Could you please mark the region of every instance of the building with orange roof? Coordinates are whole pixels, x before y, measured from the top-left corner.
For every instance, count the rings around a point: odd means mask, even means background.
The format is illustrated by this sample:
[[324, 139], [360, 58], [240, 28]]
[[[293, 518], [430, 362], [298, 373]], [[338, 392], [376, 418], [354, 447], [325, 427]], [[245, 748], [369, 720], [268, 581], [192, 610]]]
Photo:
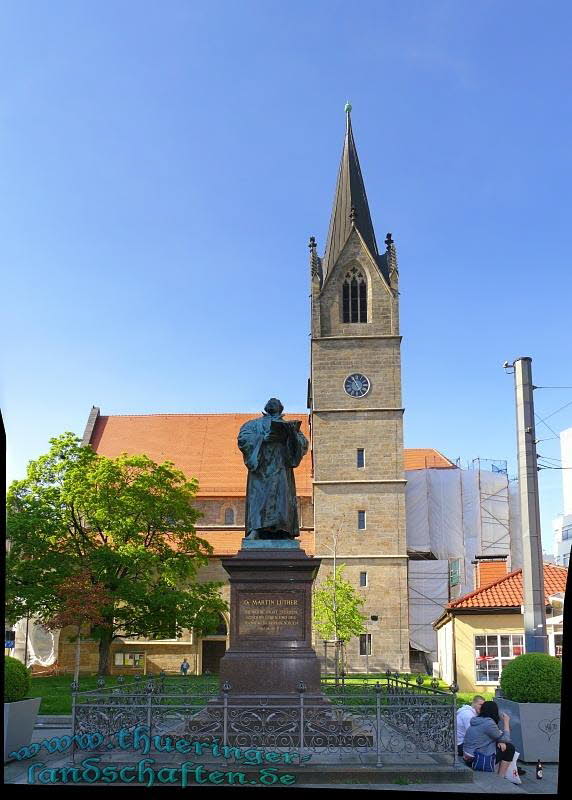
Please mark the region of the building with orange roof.
[[[83, 438], [84, 445], [90, 445], [98, 454], [113, 458], [123, 453], [132, 454], [144, 453], [158, 463], [171, 461], [188, 476], [196, 478], [199, 484], [196, 505], [203, 515], [197, 526], [197, 534], [211, 545], [212, 551], [208, 567], [201, 572], [203, 580], [218, 580], [226, 584], [226, 575], [221, 565], [221, 558], [235, 555], [240, 548], [244, 532], [245, 493], [247, 472], [236, 444], [239, 429], [244, 423], [258, 415], [241, 413], [211, 414], [176, 414], [102, 415], [99, 408], [93, 407], [89, 415]], [[113, 671], [117, 673], [141, 669], [152, 671], [159, 669], [177, 670], [184, 655], [190, 660], [193, 671], [216, 670], [227, 640], [228, 619], [216, 634], [199, 640], [188, 630], [181, 641], [118, 640], [112, 647]], [[311, 451], [302, 461], [295, 473], [300, 523], [300, 544], [307, 554], [315, 555], [314, 514], [312, 492], [312, 455]], [[455, 464], [433, 448], [403, 450], [403, 469], [407, 475], [413, 470], [429, 468], [439, 470], [456, 469]], [[94, 647], [88, 642], [84, 646], [85, 669], [94, 669], [98, 658]], [[61, 638], [59, 661], [63, 668], [72, 658], [72, 645], [68, 646], [65, 636]], [[310, 439], [309, 414], [292, 412], [285, 417], [301, 419], [301, 431]], [[348, 568], [355, 573], [357, 565], [350, 563]], [[228, 598], [228, 586], [224, 585], [223, 594]]]
[[[506, 562], [500, 561], [490, 570], [482, 570], [481, 584], [474, 590], [449, 603], [443, 612], [433, 623], [438, 639], [438, 658], [441, 678], [449, 682], [456, 681], [461, 692], [493, 692], [499, 684], [503, 665], [525, 651], [522, 568], [502, 575]], [[562, 658], [562, 640], [563, 608], [568, 572], [566, 568], [544, 562], [544, 587], [550, 654]], [[496, 571], [496, 577], [489, 579]]]
[[[491, 551], [486, 536], [496, 541], [494, 552], [510, 549], [499, 504], [501, 498], [507, 510], [506, 475], [463, 470], [434, 448], [403, 449], [403, 470], [407, 480], [406, 491], [410, 666], [414, 670], [430, 671], [437, 660], [437, 634], [431, 625], [436, 612], [461, 592], [471, 590], [475, 580], [482, 582], [506, 571], [506, 556], [500, 563], [493, 557], [480, 562], [476, 572], [471, 564], [476, 554]], [[122, 453], [145, 453], [156, 462], [171, 461], [188, 476], [197, 478], [199, 487], [196, 504], [203, 515], [196, 532], [212, 546], [213, 552], [203, 577], [227, 582], [219, 559], [236, 554], [244, 535], [244, 511], [246, 471], [236, 440], [241, 425], [258, 415], [244, 413], [198, 414], [102, 415], [96, 406], [90, 412], [83, 439], [101, 455], [115, 457]], [[191, 659], [194, 671], [215, 670], [227, 639], [226, 624], [221, 624], [220, 632], [203, 640], [194, 640], [190, 631], [185, 642], [162, 642], [169, 655], [160, 653], [160, 644], [124, 640], [113, 647], [118, 653], [114, 671], [134, 669], [148, 657], [147, 669], [166, 668], [176, 669], [179, 655]], [[300, 544], [309, 556], [316, 553], [312, 488], [312, 455], [310, 451], [295, 472], [301, 528]], [[487, 530], [486, 499], [490, 493], [495, 497], [494, 517], [500, 521], [493, 534], [489, 531], [482, 540], [468, 536], [465, 543], [457, 530], [463, 514], [461, 500], [478, 508], [480, 524]], [[340, 560], [363, 593], [372, 586], [359, 586], [363, 571], [369, 577], [367, 552], [359, 565], [341, 553]], [[310, 439], [309, 414], [292, 412], [287, 417], [301, 419], [303, 433]], [[66, 663], [67, 646], [64, 641], [60, 661]], [[446, 531], [446, 536], [434, 538], [430, 522], [438, 533]], [[481, 497], [476, 490], [478, 485], [485, 487], [487, 493]], [[323, 649], [317, 642], [317, 649], [321, 656]]]
[[[196, 530], [213, 546], [213, 556], [233, 556], [240, 547], [240, 533], [244, 531], [244, 507], [247, 473], [242, 456], [235, 442], [241, 425], [259, 415], [241, 413], [203, 414], [101, 415], [99, 408], [93, 406], [83, 437], [83, 443], [91, 445], [98, 454], [113, 458], [123, 453], [131, 455], [143, 453], [158, 463], [168, 460], [188, 476], [198, 479], [197, 507], [204, 515]], [[309, 554], [314, 554], [312, 491], [312, 455], [310, 451], [303, 459], [295, 474], [301, 530], [306, 534], [304, 541]], [[433, 469], [454, 469], [455, 465], [435, 449], [404, 449], [403, 468], [406, 472], [429, 467]], [[307, 412], [292, 412], [285, 417], [301, 419], [301, 432], [310, 439], [309, 418]]]
[[[301, 544], [308, 555], [321, 559], [318, 584], [333, 570], [334, 558], [345, 567], [345, 576], [361, 595], [368, 630], [346, 645], [346, 666], [349, 671], [430, 669], [438, 648], [431, 624], [436, 607], [441, 608], [473, 580], [469, 562], [477, 555], [508, 552], [514, 566], [504, 514], [509, 506], [506, 486], [491, 481], [483, 492], [479, 474], [478, 495], [474, 475], [464, 476], [455, 464], [433, 448], [404, 449], [399, 314], [399, 275], [395, 243], [390, 232], [378, 249], [353, 133], [348, 105], [345, 134], [324, 258], [319, 257], [314, 237], [310, 239], [311, 347], [308, 411], [297, 413], [286, 408], [286, 418], [301, 420], [302, 430], [311, 441], [311, 450], [295, 471]], [[223, 582], [222, 595], [228, 600], [229, 588], [220, 558], [237, 553], [243, 534], [247, 471], [235, 441], [240, 426], [257, 414], [181, 414], [103, 415], [93, 406], [85, 429], [84, 443], [103, 456], [144, 453], [157, 462], [170, 461], [200, 484], [196, 504], [203, 515], [196, 532], [212, 546], [212, 556], [200, 577]], [[188, 630], [182, 640], [163, 642], [121, 640], [113, 645], [114, 671], [177, 669], [182, 656], [189, 658], [193, 672], [216, 671], [226, 644], [229, 618], [223, 619], [216, 636], [198, 639]], [[59, 663], [71, 661], [71, 650], [62, 637]], [[96, 661], [90, 643], [85, 644], [86, 670]], [[467, 498], [474, 498], [464, 517]], [[323, 643], [316, 641], [320, 656]]]

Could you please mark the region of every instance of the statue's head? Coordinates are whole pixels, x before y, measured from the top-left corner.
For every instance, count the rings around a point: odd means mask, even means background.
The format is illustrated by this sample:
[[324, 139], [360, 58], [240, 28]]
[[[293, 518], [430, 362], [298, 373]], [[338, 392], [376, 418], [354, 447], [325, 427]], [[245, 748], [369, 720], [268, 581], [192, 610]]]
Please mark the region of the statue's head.
[[275, 398], [271, 398], [267, 403], [264, 409], [265, 412], [270, 415], [281, 415], [284, 409], [282, 404], [279, 399]]

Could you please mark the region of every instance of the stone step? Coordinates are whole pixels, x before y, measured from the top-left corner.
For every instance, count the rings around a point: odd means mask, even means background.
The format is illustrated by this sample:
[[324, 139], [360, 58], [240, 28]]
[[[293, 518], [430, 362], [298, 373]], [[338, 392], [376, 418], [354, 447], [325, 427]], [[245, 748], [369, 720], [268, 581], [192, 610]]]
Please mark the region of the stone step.
[[72, 719], [72, 715], [38, 715], [35, 728], [69, 728], [71, 733]]

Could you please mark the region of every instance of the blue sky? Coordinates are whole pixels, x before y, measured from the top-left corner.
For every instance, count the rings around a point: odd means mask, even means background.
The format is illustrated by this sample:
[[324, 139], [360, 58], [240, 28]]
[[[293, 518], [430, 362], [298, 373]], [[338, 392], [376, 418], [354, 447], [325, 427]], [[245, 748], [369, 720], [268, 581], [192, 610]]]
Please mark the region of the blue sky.
[[[572, 141], [570, 95], [572, 6], [567, 2], [435, 0], [431, 2], [248, 1], [84, 2], [2, 2], [0, 56], [1, 136], [0, 251], [4, 300], [1, 402], [9, 439], [8, 478], [23, 476], [27, 461], [46, 451], [49, 438], [66, 430], [82, 433], [92, 403], [106, 413], [258, 411], [268, 396], [279, 395], [288, 410], [304, 410], [309, 356], [307, 240], [313, 234], [323, 251], [343, 136], [345, 100], [353, 103], [353, 125], [378, 240], [393, 232], [400, 265], [406, 446], [435, 447], [450, 457], [506, 459], [515, 474], [514, 386], [500, 365], [522, 355], [532, 355], [535, 384], [572, 386], [570, 319]], [[540, 472], [544, 542], [550, 546], [552, 517], [562, 509], [560, 471]], [[536, 411], [541, 418], [572, 401], [570, 389], [537, 390]], [[546, 420], [555, 433], [572, 425], [572, 404]], [[544, 455], [561, 458], [555, 438], [538, 445]], [[554, 436], [545, 425], [538, 426], [539, 439]]]

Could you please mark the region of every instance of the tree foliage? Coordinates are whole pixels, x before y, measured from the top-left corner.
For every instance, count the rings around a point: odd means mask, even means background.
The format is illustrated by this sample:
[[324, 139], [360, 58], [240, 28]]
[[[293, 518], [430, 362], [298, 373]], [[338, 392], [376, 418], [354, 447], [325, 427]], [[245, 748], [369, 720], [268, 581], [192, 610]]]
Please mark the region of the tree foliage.
[[323, 639], [330, 640], [335, 640], [345, 643], [355, 636], [365, 632], [364, 617], [360, 610], [365, 601], [361, 598], [352, 585], [343, 576], [344, 564], [337, 567], [336, 571], [329, 574], [314, 594], [313, 604], [315, 628]]
[[44, 627], [50, 630], [64, 628], [70, 626], [80, 629], [84, 625], [96, 626], [105, 624], [103, 609], [111, 603], [111, 598], [103, 584], [97, 582], [89, 572], [84, 571], [66, 578], [56, 590], [61, 602], [59, 609], [49, 618], [44, 621]]
[[29, 464], [26, 479], [13, 482], [9, 489], [7, 522], [10, 551], [7, 560], [7, 616], [15, 620], [29, 613], [46, 622], [62, 611], [61, 586], [83, 572], [105, 591], [107, 600], [100, 605], [101, 621], [91, 631], [100, 643], [100, 673], [107, 670], [110, 643], [119, 635], [126, 637], [172, 638], [186, 628], [208, 633], [215, 628], [226, 605], [217, 589], [221, 584], [196, 582], [198, 569], [206, 564], [211, 545], [196, 535], [194, 524], [201, 515], [193, 505], [198, 487], [197, 480], [190, 480], [169, 461], [158, 465], [145, 455], [108, 457], [98, 455], [70, 432], [51, 440], [50, 452]]

